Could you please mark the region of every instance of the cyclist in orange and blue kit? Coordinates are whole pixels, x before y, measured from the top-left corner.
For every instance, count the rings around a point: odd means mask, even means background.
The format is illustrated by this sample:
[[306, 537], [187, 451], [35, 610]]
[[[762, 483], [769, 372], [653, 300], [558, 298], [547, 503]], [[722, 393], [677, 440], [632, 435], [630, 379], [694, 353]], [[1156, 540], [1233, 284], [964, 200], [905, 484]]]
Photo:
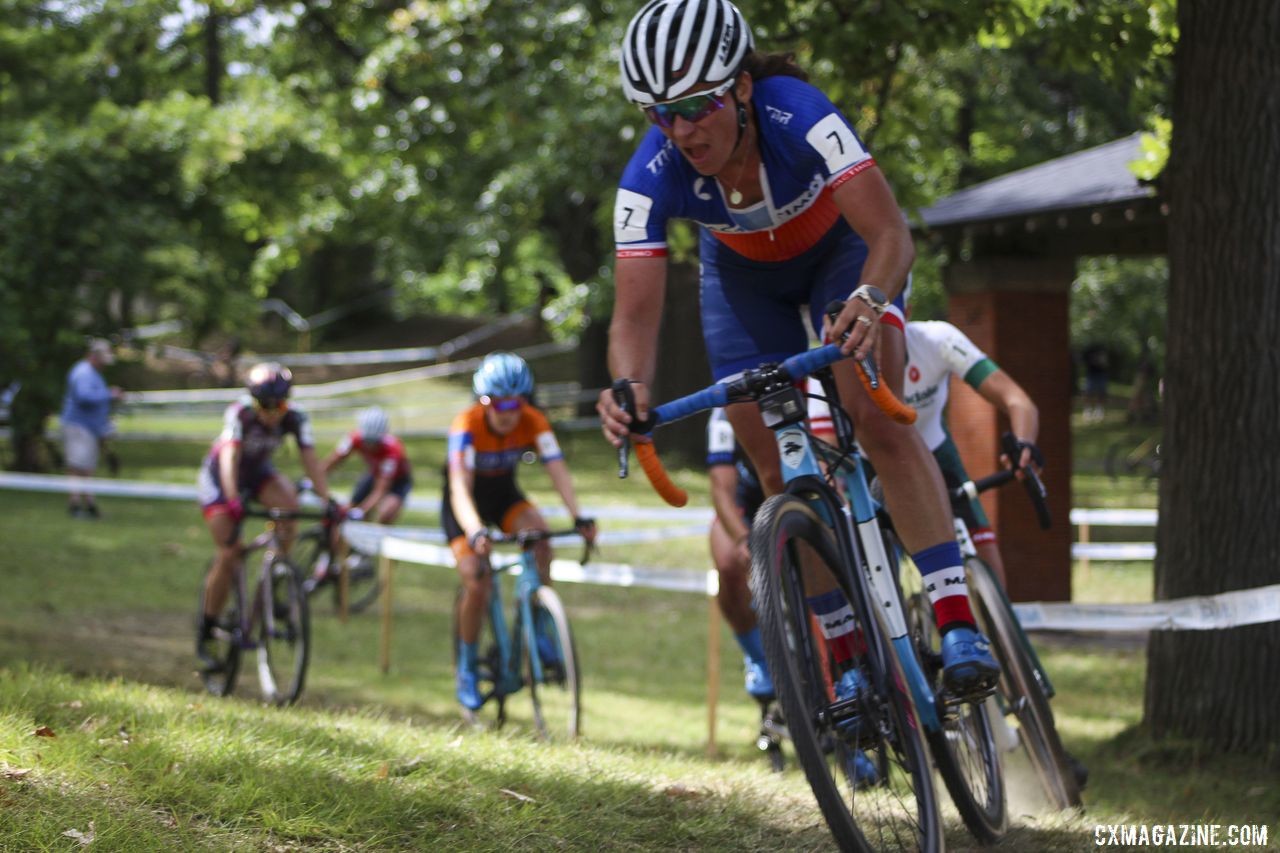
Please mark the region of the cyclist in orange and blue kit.
[[[485, 569], [491, 548], [490, 526], [507, 533], [530, 529], [548, 530], [545, 520], [516, 484], [515, 467], [526, 453], [536, 452], [579, 530], [588, 542], [595, 541], [595, 522], [581, 515], [569, 470], [548, 419], [529, 402], [535, 382], [526, 361], [513, 353], [495, 352], [486, 357], [472, 380], [477, 402], [454, 418], [448, 434], [448, 461], [442, 505], [442, 524], [454, 556], [463, 587], [458, 616], [459, 648], [456, 677], [456, 696], [465, 709], [476, 710], [484, 703], [478, 689], [477, 667], [479, 634], [493, 578]], [[549, 585], [552, 550], [548, 540], [537, 541], [534, 552], [541, 582]], [[555, 646], [540, 630], [538, 637], [544, 662], [556, 660]]]

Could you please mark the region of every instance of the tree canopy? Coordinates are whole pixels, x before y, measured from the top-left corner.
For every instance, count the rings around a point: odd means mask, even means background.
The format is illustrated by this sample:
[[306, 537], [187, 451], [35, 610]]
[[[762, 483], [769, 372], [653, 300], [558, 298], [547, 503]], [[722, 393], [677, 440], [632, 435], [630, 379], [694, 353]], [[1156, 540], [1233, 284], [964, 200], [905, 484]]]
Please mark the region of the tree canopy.
[[[0, 373], [27, 376], [31, 390], [17, 409], [20, 430], [38, 430], [83, 333], [103, 333], [137, 322], [181, 316], [195, 337], [245, 322], [262, 296], [281, 295], [305, 313], [388, 290], [401, 310], [503, 311], [532, 303], [540, 291], [557, 294], [551, 309], [569, 325], [608, 311], [612, 188], [646, 122], [617, 90], [617, 42], [636, 4], [597, 0], [390, 2], [383, 0], [221, 0], [208, 4], [170, 0], [0, 0], [0, 198]], [[859, 126], [909, 211], [972, 181], [1140, 129], [1164, 113], [1173, 38], [1173, 2], [1010, 0], [857, 3], [846, 0], [764, 0], [746, 9], [761, 49], [792, 50]]]

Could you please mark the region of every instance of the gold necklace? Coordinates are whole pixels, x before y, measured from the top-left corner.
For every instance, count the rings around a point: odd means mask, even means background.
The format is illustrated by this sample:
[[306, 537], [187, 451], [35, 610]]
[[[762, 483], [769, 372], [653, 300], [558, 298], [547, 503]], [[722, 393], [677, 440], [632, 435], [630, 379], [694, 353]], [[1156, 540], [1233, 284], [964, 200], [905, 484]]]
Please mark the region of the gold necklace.
[[745, 170], [745, 167], [750, 158], [750, 152], [751, 138], [752, 134], [747, 133], [747, 147], [744, 151], [744, 159], [739, 169], [729, 196], [729, 200], [732, 205], [737, 206], [742, 202], [743, 196], [737, 187]]

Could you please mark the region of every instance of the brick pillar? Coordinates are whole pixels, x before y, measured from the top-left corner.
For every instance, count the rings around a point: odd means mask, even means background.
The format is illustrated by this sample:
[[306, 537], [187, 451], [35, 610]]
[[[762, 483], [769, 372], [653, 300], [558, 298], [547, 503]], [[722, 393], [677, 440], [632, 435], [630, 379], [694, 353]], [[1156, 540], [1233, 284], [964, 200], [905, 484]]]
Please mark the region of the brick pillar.
[[[1069, 600], [1072, 530], [1068, 521], [1071, 504], [1071, 374], [1069, 340], [1069, 295], [1075, 264], [1070, 258], [991, 259], [954, 264], [946, 270], [945, 280], [950, 296], [949, 320], [1017, 381], [1037, 404], [1040, 414], [1039, 445], [1047, 459], [1044, 476], [1053, 523], [1051, 530], [1041, 530], [1022, 486], [1013, 483], [982, 498], [996, 531], [1009, 580], [1009, 592], [1013, 601]], [[953, 379], [947, 420], [970, 475], [976, 478], [996, 470], [1000, 435], [1009, 428], [1008, 420], [959, 379]]]

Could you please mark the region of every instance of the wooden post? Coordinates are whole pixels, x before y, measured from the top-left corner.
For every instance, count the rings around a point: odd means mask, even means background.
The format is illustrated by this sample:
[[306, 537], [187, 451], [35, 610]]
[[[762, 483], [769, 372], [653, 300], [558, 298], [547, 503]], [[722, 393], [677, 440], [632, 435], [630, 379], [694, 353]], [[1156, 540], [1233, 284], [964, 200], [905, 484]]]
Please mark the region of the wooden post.
[[392, 583], [394, 571], [394, 562], [385, 554], [379, 554], [379, 577], [381, 585], [381, 601], [382, 619], [381, 630], [380, 661], [381, 672], [385, 675], [389, 672], [390, 662], [390, 650], [392, 619]]
[[[1090, 542], [1090, 527], [1088, 521], [1083, 521], [1078, 525], [1079, 529], [1079, 542], [1083, 545], [1087, 546]], [[1082, 549], [1081, 562], [1081, 580], [1089, 578], [1090, 564], [1090, 560], [1087, 547]]]
[[708, 595], [707, 683], [708, 733], [706, 752], [708, 757], [714, 757], [717, 753], [716, 733], [717, 723], [717, 711], [720, 675], [720, 617], [717, 599], [714, 595]]
[[344, 537], [340, 537], [338, 545], [333, 557], [338, 560], [339, 566], [338, 588], [339, 608], [338, 612], [340, 623], [347, 624], [349, 614], [348, 606], [349, 584], [349, 568], [347, 564], [350, 551], [349, 545]]

